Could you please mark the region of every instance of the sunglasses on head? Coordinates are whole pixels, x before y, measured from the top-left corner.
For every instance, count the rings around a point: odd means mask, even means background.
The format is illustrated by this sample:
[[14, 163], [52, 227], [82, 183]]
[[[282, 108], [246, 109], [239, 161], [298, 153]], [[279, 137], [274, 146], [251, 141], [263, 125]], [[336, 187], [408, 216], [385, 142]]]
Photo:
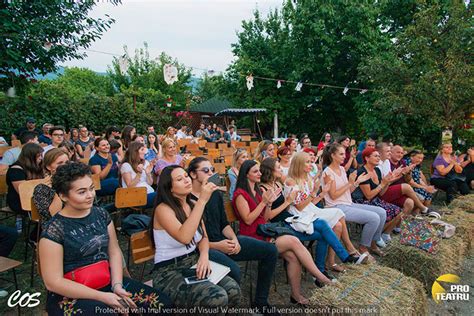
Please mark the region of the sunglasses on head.
[[209, 167], [204, 167], [204, 168], [196, 170], [196, 171], [200, 171], [205, 173], [209, 173], [209, 171], [214, 172], [215, 170], [215, 168], [213, 167], [207, 168]]

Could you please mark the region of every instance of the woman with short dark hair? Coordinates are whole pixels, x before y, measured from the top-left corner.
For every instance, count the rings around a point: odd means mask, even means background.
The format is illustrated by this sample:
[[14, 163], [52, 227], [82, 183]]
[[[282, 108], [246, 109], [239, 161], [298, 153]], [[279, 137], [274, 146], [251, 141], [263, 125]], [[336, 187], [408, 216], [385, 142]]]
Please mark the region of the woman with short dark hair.
[[81, 163], [69, 163], [58, 168], [52, 179], [52, 187], [64, 203], [64, 207], [50, 220], [46, 229], [42, 232], [39, 244], [39, 254], [42, 278], [48, 291], [46, 307], [48, 315], [79, 314], [90, 315], [95, 314], [110, 307], [116, 309], [113, 313], [129, 313], [131, 308], [139, 308], [145, 314], [152, 314], [154, 310], [172, 305], [165, 295], [150, 287], [129, 278], [123, 277], [122, 266], [122, 256], [115, 231], [114, 225], [108, 213], [104, 209], [94, 206], [95, 191], [91, 176], [90, 168], [86, 165]]

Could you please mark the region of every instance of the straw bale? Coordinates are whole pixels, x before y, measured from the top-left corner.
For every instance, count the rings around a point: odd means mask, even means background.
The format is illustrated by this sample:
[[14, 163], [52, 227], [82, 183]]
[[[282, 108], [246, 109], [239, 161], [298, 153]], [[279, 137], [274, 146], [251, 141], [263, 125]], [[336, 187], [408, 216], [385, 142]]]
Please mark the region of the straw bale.
[[328, 314], [336, 312], [338, 314], [353, 313], [360, 308], [367, 310], [362, 314], [399, 315], [423, 315], [427, 314], [427, 297], [422, 284], [418, 281], [404, 275], [400, 271], [374, 264], [368, 265], [353, 265], [347, 266], [348, 271], [340, 275], [338, 279], [341, 287], [331, 286], [326, 286], [320, 289], [314, 290], [310, 302], [312, 307], [319, 308], [323, 314]]
[[431, 289], [432, 285], [436, 278], [443, 274], [450, 273], [456, 273], [460, 271], [464, 260], [470, 251], [473, 240], [474, 232], [474, 214], [466, 212], [457, 208], [444, 209], [444, 211], [451, 211], [451, 214], [444, 213], [442, 220], [456, 226], [456, 233], [451, 239], [441, 239], [439, 251], [435, 254], [430, 254], [417, 248], [400, 244], [398, 236], [394, 237], [385, 250], [386, 256], [381, 259], [381, 264], [398, 270], [408, 276], [415, 278], [423, 283], [428, 293]]

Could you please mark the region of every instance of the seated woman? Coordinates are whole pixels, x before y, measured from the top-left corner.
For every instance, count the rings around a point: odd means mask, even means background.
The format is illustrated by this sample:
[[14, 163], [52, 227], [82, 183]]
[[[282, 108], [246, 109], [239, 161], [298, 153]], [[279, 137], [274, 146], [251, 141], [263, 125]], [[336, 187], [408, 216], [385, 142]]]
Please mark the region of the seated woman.
[[126, 125], [123, 129], [121, 135], [122, 138], [121, 139], [122, 147], [124, 151], [128, 149], [128, 146], [130, 142], [132, 142], [136, 134], [136, 128], [130, 125]]
[[320, 177], [319, 170], [323, 169], [322, 168], [322, 164], [319, 165], [319, 168], [318, 166], [316, 163], [316, 162], [318, 158], [316, 152], [311, 148], [304, 148], [300, 151], [307, 153], [310, 157], [312, 166], [311, 172], [310, 170], [309, 175], [312, 179], [318, 178]]
[[[195, 203], [191, 203], [192, 182], [187, 173], [181, 166], [173, 165], [163, 169], [158, 184], [156, 205], [151, 222], [150, 229], [155, 247], [154, 285], [173, 300], [176, 306], [206, 306], [210, 307], [227, 306], [237, 306], [240, 300], [240, 288], [236, 281], [227, 275], [217, 285], [209, 281], [187, 285], [184, 278], [195, 276], [199, 279], [205, 278], [210, 274], [209, 249], [209, 242], [202, 222], [202, 218], [206, 203], [208, 202], [212, 193], [217, 187], [211, 183], [203, 184], [199, 198]], [[196, 269], [190, 268], [196, 263]]]
[[68, 156], [70, 162], [71, 161], [78, 161], [78, 159], [74, 145], [74, 144], [69, 141], [63, 141], [59, 146], [58, 148], [62, 149]]
[[118, 178], [118, 159], [116, 155], [110, 153], [110, 146], [109, 141], [104, 138], [98, 138], [94, 141], [94, 145], [96, 150], [96, 154], [91, 157], [88, 164], [91, 168], [93, 174], [99, 174], [101, 186], [101, 190], [96, 191], [98, 196], [105, 196], [114, 194], [119, 185]]
[[[309, 210], [317, 215], [318, 219], [325, 220], [334, 231], [336, 235], [343, 243], [351, 255], [358, 255], [357, 251], [350, 240], [344, 214], [339, 208], [320, 208], [315, 205], [327, 194], [328, 188], [317, 196], [320, 187], [319, 178], [313, 179], [308, 175], [312, 169], [312, 165], [311, 160], [308, 154], [304, 152], [300, 152], [294, 155], [291, 163], [287, 180], [285, 182], [285, 192], [289, 192], [296, 189], [297, 193], [295, 200], [288, 209], [291, 215], [300, 216]], [[331, 270], [338, 272], [343, 272], [344, 268], [338, 266], [335, 262], [335, 252], [330, 248], [327, 260], [327, 264]]]
[[255, 160], [260, 163], [266, 158], [269, 157], [274, 157], [275, 153], [275, 146], [271, 141], [267, 140], [262, 140], [258, 145], [255, 154]]
[[[282, 191], [283, 185], [281, 182], [282, 172], [279, 162], [273, 158], [267, 158], [260, 166], [261, 178], [261, 182], [259, 187], [263, 192], [271, 190], [275, 193], [276, 198], [272, 203], [271, 210], [265, 213], [265, 219], [274, 222], [284, 222], [290, 229], [294, 230], [294, 235], [302, 241], [310, 241], [317, 240], [315, 251], [316, 256], [315, 261], [318, 268], [321, 272], [327, 276], [325, 264], [328, 247], [329, 244], [333, 248], [338, 256], [343, 262], [347, 261], [352, 262], [351, 256], [344, 248], [339, 241], [337, 237], [326, 221], [322, 219], [313, 220], [313, 234], [303, 233], [295, 230], [284, 220], [292, 216], [287, 210], [293, 203], [297, 195], [298, 191], [294, 190], [285, 198]], [[337, 266], [330, 266], [330, 269], [339, 271]], [[354, 260], [358, 258], [353, 253]]]
[[157, 176], [157, 182], [162, 170], [166, 167], [172, 165], [178, 165], [184, 167], [186, 160], [190, 155], [185, 155], [184, 157], [177, 153], [176, 143], [173, 139], [165, 138], [162, 143], [163, 155], [156, 163], [154, 167], [154, 171]]
[[385, 248], [385, 243], [391, 240], [390, 234], [395, 227], [400, 224], [402, 213], [409, 214], [410, 210], [406, 208], [402, 210], [399, 206], [386, 202], [379, 197], [387, 191], [389, 185], [393, 180], [393, 176], [390, 172], [387, 176], [382, 177], [380, 169], [375, 167], [379, 165], [380, 159], [380, 153], [374, 148], [366, 148], [362, 153], [362, 158], [365, 163], [357, 172], [357, 176], [364, 174], [368, 175], [369, 179], [363, 182], [353, 191], [352, 196], [354, 202], [358, 204], [364, 204], [376, 206], [383, 208], [386, 213], [386, 221], [382, 235], [382, 240], [377, 241], [377, 245]]
[[465, 174], [466, 178], [466, 182], [471, 189], [472, 190], [474, 190], [474, 146], [471, 146], [471, 147], [467, 149], [467, 153], [463, 155], [460, 156], [461, 161], [462, 159], [461, 165], [463, 168], [463, 173]]
[[232, 167], [228, 169], [227, 174], [230, 183], [229, 192], [229, 198], [232, 202], [233, 195], [237, 181], [238, 174], [241, 166], [243, 162], [249, 159], [249, 155], [247, 151], [245, 149], [241, 149], [239, 148], [234, 152], [233, 156]]
[[[22, 209], [19, 194], [19, 185], [24, 181], [43, 178], [42, 157], [43, 148], [39, 145], [35, 143], [27, 143], [22, 148], [17, 161], [9, 166], [6, 176], [6, 181], [8, 188], [6, 200], [7, 205], [17, 216], [17, 230], [21, 232], [22, 228], [22, 217], [26, 216], [29, 214]], [[30, 235], [30, 240], [36, 240], [36, 232], [32, 231]]]
[[48, 315], [60, 315], [81, 313], [85, 315], [92, 315], [103, 309], [112, 308], [121, 313], [128, 313], [130, 308], [141, 307], [145, 314], [150, 314], [161, 307], [171, 306], [169, 299], [163, 294], [152, 288], [131, 279], [122, 277], [122, 257], [113, 222], [106, 211], [98, 207], [93, 206], [95, 195], [90, 169], [87, 165], [80, 163], [69, 163], [58, 168], [52, 179], [52, 187], [64, 204], [63, 209], [52, 217], [42, 234], [39, 244], [39, 254], [42, 277], [48, 292], [46, 308]]
[[412, 150], [408, 155], [406, 160], [406, 164], [409, 165], [413, 164], [415, 166], [411, 172], [411, 179], [410, 184], [420, 200], [425, 206], [430, 206], [432, 201], [433, 195], [436, 190], [434, 186], [429, 185], [426, 178], [423, 173], [421, 169], [421, 165], [424, 159], [424, 155], [422, 151], [418, 150]]
[[65, 152], [58, 148], [53, 148], [45, 154], [43, 161], [44, 173], [48, 180], [46, 183], [38, 184], [35, 188], [33, 194], [33, 202], [38, 210], [41, 220], [42, 229], [44, 229], [46, 223], [55, 214], [62, 209], [62, 203], [59, 197], [51, 187], [51, 179], [59, 166], [66, 164], [69, 160], [68, 156]]
[[161, 157], [161, 144], [159, 143], [159, 139], [157, 135], [153, 132], [152, 132], [148, 134], [147, 139], [147, 146], [148, 150], [144, 158], [148, 161], [152, 161], [157, 158]]
[[344, 167], [346, 173], [350, 173], [356, 169], [357, 167], [356, 154], [357, 156], [357, 149], [355, 145], [351, 147], [351, 140], [349, 136], [347, 136], [343, 135], [338, 138], [336, 142], [342, 145], [345, 151], [345, 156], [343, 161], [341, 164], [342, 167]]
[[[257, 228], [259, 224], [264, 224], [267, 222], [266, 218], [270, 218], [271, 206], [277, 192], [272, 189], [262, 193], [258, 185], [260, 181], [261, 175], [258, 164], [252, 160], [247, 160], [243, 164], [239, 173], [236, 189], [232, 203], [240, 224], [240, 235], [249, 236], [257, 239], [264, 240], [263, 237], [257, 234]], [[287, 271], [291, 289], [290, 300], [295, 303], [308, 304], [308, 299], [301, 294], [301, 266], [304, 266], [309, 273], [318, 280], [318, 284], [332, 284], [331, 280], [318, 269], [313, 260], [309, 252], [296, 236], [286, 235], [282, 235], [273, 240], [280, 254], [288, 264]]]
[[328, 193], [325, 197], [326, 206], [340, 208], [344, 213], [347, 222], [354, 222], [363, 225], [359, 249], [361, 253], [369, 251], [381, 257], [383, 254], [375, 243], [381, 238], [381, 234], [386, 220], [386, 213], [384, 209], [379, 207], [370, 205], [353, 203], [351, 193], [363, 182], [369, 179], [369, 174], [360, 174], [357, 178], [357, 174], [354, 170], [347, 179], [346, 171], [342, 164], [345, 158], [345, 148], [340, 144], [334, 143], [326, 147], [323, 159], [323, 164], [328, 166], [323, 172], [323, 188], [329, 187]]
[[296, 153], [297, 149], [297, 142], [295, 138], [293, 138], [289, 137], [291, 138], [286, 139], [284, 143], [284, 146], [289, 148], [290, 149], [291, 157]]
[[147, 149], [144, 144], [137, 141], [134, 141], [129, 144], [128, 150], [125, 152], [125, 156], [120, 169], [121, 177], [121, 183], [123, 188], [132, 187], [145, 187], [147, 190], [147, 203], [146, 208], [152, 208], [156, 193], [151, 186], [153, 183], [152, 173], [153, 165], [144, 158]]
[[283, 176], [281, 180], [284, 182], [285, 181], [287, 176], [288, 176], [289, 166], [290, 168], [292, 154], [290, 149], [288, 148], [290, 147], [283, 146], [278, 149], [277, 154], [278, 159], [283, 173]]
[[437, 188], [446, 192], [446, 201], [448, 205], [454, 198], [455, 194], [459, 193], [463, 195], [469, 194], [469, 188], [465, 180], [465, 176], [461, 175], [463, 170], [459, 160], [453, 155], [452, 143], [446, 143], [441, 146], [440, 152], [435, 159], [432, 165], [434, 169], [430, 182]]

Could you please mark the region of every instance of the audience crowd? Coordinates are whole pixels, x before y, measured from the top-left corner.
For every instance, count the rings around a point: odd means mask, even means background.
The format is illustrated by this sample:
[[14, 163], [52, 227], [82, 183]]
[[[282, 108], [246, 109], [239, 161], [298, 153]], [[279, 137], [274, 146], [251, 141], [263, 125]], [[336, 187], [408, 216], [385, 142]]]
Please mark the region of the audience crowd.
[[[399, 234], [402, 216], [412, 214], [435, 214], [430, 205], [438, 190], [444, 191], [448, 205], [458, 194], [467, 195], [474, 186], [474, 149], [471, 145], [465, 154], [455, 155], [451, 143], [443, 143], [428, 172], [422, 168], [425, 153], [417, 149], [406, 151], [401, 144], [379, 141], [377, 135], [371, 135], [357, 146], [356, 140], [344, 135], [336, 138], [326, 132], [314, 147], [308, 134], [288, 138], [280, 144], [267, 139], [257, 143], [238, 135], [236, 127], [202, 123], [194, 134], [189, 126], [168, 127], [162, 136], [150, 125], [143, 134], [130, 124], [122, 129], [112, 125], [102, 134], [96, 135], [85, 126], [70, 129], [46, 123], [38, 130], [35, 118], [28, 118], [25, 125], [14, 132], [10, 139], [21, 144], [4, 151], [0, 164], [0, 173], [6, 177], [8, 206], [16, 215], [16, 228], [0, 225], [0, 256], [8, 256], [25, 225], [29, 213], [21, 208], [19, 185], [28, 180], [43, 179], [34, 189], [32, 200], [41, 217], [40, 225], [29, 233], [29, 243], [38, 250], [42, 279], [48, 291], [47, 312], [51, 315], [96, 313], [99, 308], [112, 308], [122, 313], [128, 308], [143, 307], [150, 313], [169, 306], [238, 306], [241, 298], [240, 284], [242, 276], [238, 262], [258, 261], [256, 289], [251, 304], [264, 312], [270, 310], [268, 296], [278, 258], [283, 258], [290, 289], [288, 301], [303, 306], [309, 304], [308, 295], [301, 288], [302, 268], [313, 276], [315, 287], [338, 286], [337, 275], [345, 271], [348, 264], [362, 264], [383, 256], [392, 234]], [[153, 283], [150, 287], [130, 278], [124, 260], [126, 250], [120, 248], [114, 223], [115, 209], [104, 208], [101, 200], [114, 195], [117, 188], [146, 188], [146, 210], [152, 210], [148, 232], [154, 251]], [[231, 271], [215, 283], [208, 280], [213, 262], [229, 267]], [[348, 223], [363, 225], [360, 240], [350, 239]], [[217, 178], [215, 166], [225, 160], [226, 170]], [[100, 188], [95, 188], [93, 177], [97, 179]], [[3, 137], [0, 146], [8, 145]], [[315, 240], [314, 259], [311, 247]]]

